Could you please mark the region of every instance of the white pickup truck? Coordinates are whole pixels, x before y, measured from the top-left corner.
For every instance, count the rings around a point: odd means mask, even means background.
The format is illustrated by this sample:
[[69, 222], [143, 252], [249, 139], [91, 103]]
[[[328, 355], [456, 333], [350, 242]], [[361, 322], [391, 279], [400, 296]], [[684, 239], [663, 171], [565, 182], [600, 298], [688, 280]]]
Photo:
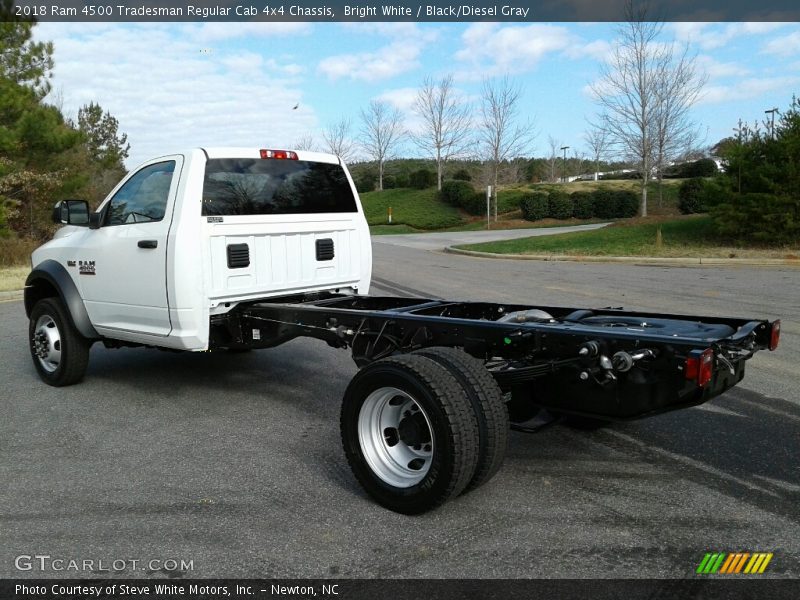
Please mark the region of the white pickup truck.
[[759, 350], [777, 348], [781, 321], [626, 312], [620, 309], [596, 309], [368, 296], [372, 265], [369, 229], [348, 168], [335, 155], [267, 149], [207, 148], [152, 159], [127, 175], [93, 213], [82, 199], [57, 202], [52, 217], [63, 226], [51, 241], [34, 251], [24, 294], [33, 365], [46, 383], [59, 387], [81, 381], [87, 370], [90, 347], [99, 340], [107, 347], [142, 346], [191, 351], [234, 351], [272, 347], [297, 337], [318, 337], [334, 347], [350, 349], [360, 370], [347, 387], [341, 410], [341, 432], [345, 453], [356, 478], [374, 499], [396, 512], [420, 513], [487, 482], [502, 465], [509, 427], [530, 431], [526, 423], [540, 410], [592, 424], [637, 418], [704, 402], [742, 381], [746, 361]]

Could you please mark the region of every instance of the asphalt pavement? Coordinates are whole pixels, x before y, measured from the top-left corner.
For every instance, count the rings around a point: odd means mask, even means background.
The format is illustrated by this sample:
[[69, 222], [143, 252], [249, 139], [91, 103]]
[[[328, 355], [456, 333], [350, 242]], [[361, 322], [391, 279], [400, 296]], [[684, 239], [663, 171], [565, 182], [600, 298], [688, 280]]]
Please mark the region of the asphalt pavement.
[[[587, 433], [558, 424], [534, 436], [513, 432], [504, 468], [489, 484], [423, 516], [405, 518], [371, 503], [351, 476], [338, 440], [339, 399], [356, 369], [346, 352], [313, 340], [296, 340], [284, 346], [243, 355], [174, 353], [143, 349], [108, 350], [96, 343], [85, 382], [58, 390], [39, 382], [27, 351], [25, 314], [21, 301], [0, 302], [0, 415], [0, 577], [86, 576], [85, 571], [17, 571], [15, 558], [36, 553], [69, 560], [140, 560], [113, 574], [131, 577], [691, 577], [706, 551], [774, 552], [766, 576], [800, 577], [800, 374], [800, 278], [795, 268], [659, 267], [478, 259], [376, 241], [372, 295], [412, 295], [570, 306], [621, 306], [638, 310], [783, 319], [783, 341], [777, 353], [760, 352], [749, 364], [744, 383], [704, 406]], [[167, 558], [191, 563], [191, 568], [158, 568]]]

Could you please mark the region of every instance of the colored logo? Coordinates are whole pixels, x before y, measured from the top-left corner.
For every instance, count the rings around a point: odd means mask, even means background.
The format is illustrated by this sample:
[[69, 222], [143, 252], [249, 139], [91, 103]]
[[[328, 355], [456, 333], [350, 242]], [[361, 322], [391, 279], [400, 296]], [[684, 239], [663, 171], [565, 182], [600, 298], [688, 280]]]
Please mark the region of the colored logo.
[[742, 552], [740, 553], [706, 553], [703, 559], [697, 568], [696, 573], [701, 574], [759, 574], [764, 573], [773, 556], [773, 553], [752, 553]]

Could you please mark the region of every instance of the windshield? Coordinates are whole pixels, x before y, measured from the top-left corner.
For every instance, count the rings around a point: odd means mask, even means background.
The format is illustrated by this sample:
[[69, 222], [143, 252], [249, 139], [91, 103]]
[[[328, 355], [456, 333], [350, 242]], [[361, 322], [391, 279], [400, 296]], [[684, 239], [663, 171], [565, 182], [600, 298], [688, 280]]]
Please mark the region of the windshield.
[[207, 161], [203, 188], [202, 215], [247, 215], [357, 212], [356, 201], [348, 180], [341, 165], [294, 160], [251, 159], [211, 159]]

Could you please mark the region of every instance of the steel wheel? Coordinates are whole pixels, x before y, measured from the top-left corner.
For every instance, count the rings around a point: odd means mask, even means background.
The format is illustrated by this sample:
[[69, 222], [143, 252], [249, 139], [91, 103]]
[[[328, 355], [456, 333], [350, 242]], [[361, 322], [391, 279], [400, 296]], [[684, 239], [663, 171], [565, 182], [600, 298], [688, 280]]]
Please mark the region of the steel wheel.
[[394, 387], [382, 387], [369, 394], [362, 405], [358, 419], [358, 435], [361, 448], [365, 458], [375, 475], [388, 484], [400, 488], [409, 488], [421, 482], [429, 472], [434, 450], [434, 441], [430, 420], [423, 409], [410, 394]]
[[38, 301], [30, 311], [28, 329], [29, 349], [35, 369], [43, 381], [47, 384], [60, 387], [76, 383], [82, 379], [87, 369], [90, 348], [92, 341], [81, 336], [69, 319], [69, 315], [59, 298], [49, 297]]
[[61, 362], [61, 348], [62, 344], [60, 331], [53, 317], [48, 314], [43, 314], [37, 319], [34, 330], [33, 341], [35, 354], [42, 368], [48, 373], [52, 373], [57, 370]]

